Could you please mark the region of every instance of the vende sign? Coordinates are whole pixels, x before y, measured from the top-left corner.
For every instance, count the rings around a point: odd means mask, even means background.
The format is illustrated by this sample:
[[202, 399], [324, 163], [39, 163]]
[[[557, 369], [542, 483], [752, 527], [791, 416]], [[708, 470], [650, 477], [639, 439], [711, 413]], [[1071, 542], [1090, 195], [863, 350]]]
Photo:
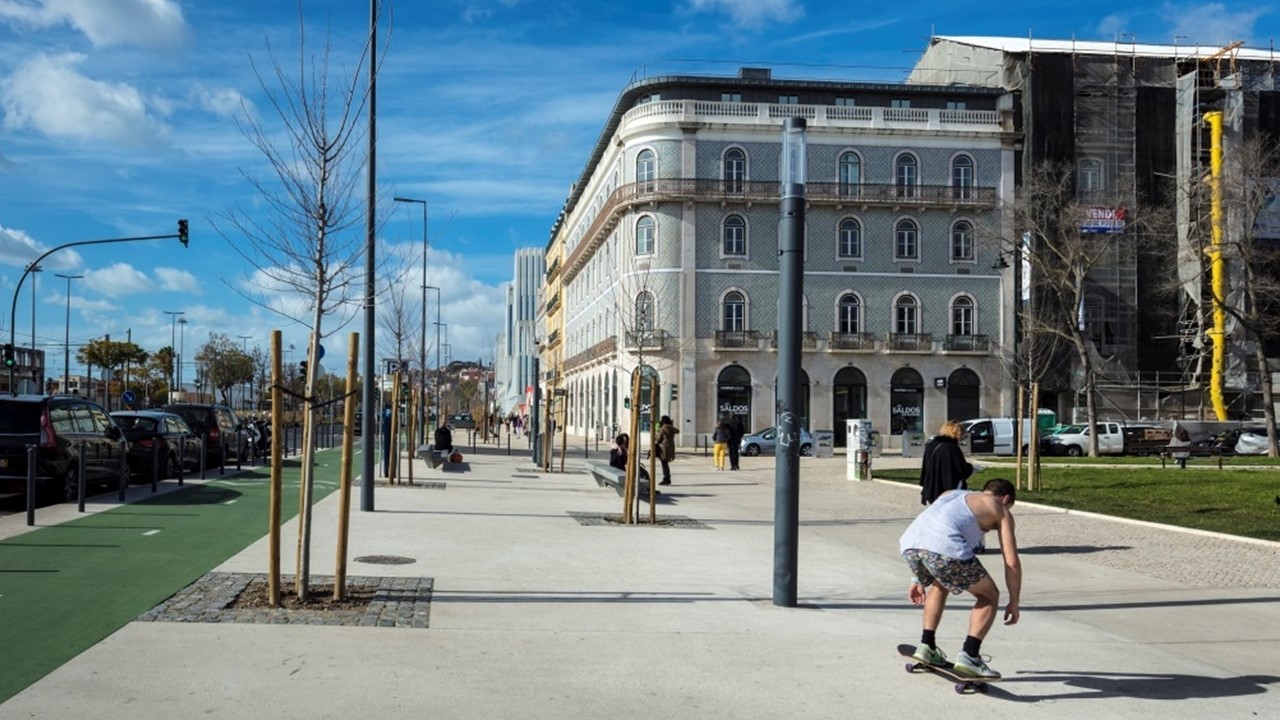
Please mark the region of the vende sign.
[[1124, 233], [1126, 213], [1125, 208], [1091, 207], [1085, 207], [1084, 216], [1080, 229], [1081, 233]]

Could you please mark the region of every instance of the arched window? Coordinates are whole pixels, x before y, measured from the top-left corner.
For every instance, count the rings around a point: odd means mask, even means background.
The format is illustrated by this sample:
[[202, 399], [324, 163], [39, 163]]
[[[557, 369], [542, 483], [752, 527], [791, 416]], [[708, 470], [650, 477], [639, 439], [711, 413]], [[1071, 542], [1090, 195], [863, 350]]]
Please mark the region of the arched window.
[[861, 325], [860, 321], [861, 309], [859, 298], [854, 293], [847, 293], [840, 298], [838, 306], [838, 332], [845, 334], [856, 334], [860, 332]]
[[902, 219], [895, 225], [895, 244], [894, 248], [896, 260], [919, 260], [919, 228], [915, 221], [908, 219]]
[[728, 256], [746, 256], [746, 222], [742, 216], [734, 214], [726, 217], [723, 223], [722, 244], [722, 254]]
[[737, 291], [731, 291], [724, 296], [722, 310], [722, 320], [723, 330], [733, 332], [740, 332], [746, 329], [745, 317], [746, 303], [744, 295]]
[[654, 253], [655, 245], [655, 232], [654, 221], [652, 217], [646, 215], [637, 220], [635, 237], [636, 247], [636, 255], [650, 255]]
[[857, 196], [861, 180], [861, 158], [855, 153], [850, 151], [842, 154], [839, 159], [838, 184], [840, 194], [848, 196]]
[[656, 178], [656, 161], [654, 152], [648, 149], [644, 149], [638, 154], [636, 160], [636, 181], [640, 183], [646, 183], [646, 187], [652, 187], [652, 183]]
[[654, 297], [649, 291], [642, 291], [636, 296], [635, 305], [635, 326], [638, 332], [652, 332], [654, 325]]
[[890, 397], [890, 434], [901, 435], [905, 432], [923, 430], [924, 426], [923, 379], [919, 372], [912, 368], [905, 367], [897, 370], [891, 378]]
[[953, 300], [951, 310], [951, 334], [969, 336], [974, 334], [975, 326], [975, 306], [972, 298], [965, 296], [959, 296]]
[[895, 160], [895, 188], [898, 197], [909, 198], [918, 196], [919, 168], [917, 157], [909, 153], [903, 153]]
[[857, 219], [850, 217], [841, 220], [838, 227], [838, 257], [842, 259], [860, 258], [862, 256], [861, 225]]
[[739, 148], [731, 148], [724, 154], [723, 173], [724, 188], [726, 192], [739, 193], [744, 192], [747, 173], [747, 158], [745, 152]]
[[951, 261], [966, 262], [973, 262], [975, 258], [974, 233], [972, 224], [964, 220], [956, 222], [952, 227], [950, 251]]
[[972, 158], [966, 155], [958, 155], [952, 160], [951, 179], [953, 198], [960, 200], [972, 199], [974, 183], [974, 164]]
[[919, 308], [916, 299], [909, 295], [904, 295], [895, 300], [894, 313], [894, 333], [902, 335], [914, 335], [918, 333], [919, 325]]

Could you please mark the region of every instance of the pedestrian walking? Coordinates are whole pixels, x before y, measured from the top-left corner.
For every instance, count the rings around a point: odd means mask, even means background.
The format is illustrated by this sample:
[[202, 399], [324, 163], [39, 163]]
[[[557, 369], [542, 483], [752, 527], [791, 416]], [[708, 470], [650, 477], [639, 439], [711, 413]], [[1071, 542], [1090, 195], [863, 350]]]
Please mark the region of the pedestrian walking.
[[663, 485], [671, 485], [671, 480], [669, 464], [675, 457], [675, 448], [674, 437], [679, 431], [675, 428], [671, 419], [664, 415], [660, 419], [655, 443], [658, 457], [662, 470], [662, 479], [658, 484]]
[[947, 665], [947, 657], [936, 645], [936, 634], [949, 594], [970, 592], [976, 599], [969, 621], [969, 631], [954, 664], [956, 674], [977, 678], [998, 679], [1001, 675], [989, 667], [980, 655], [981, 644], [994, 623], [1000, 599], [1000, 590], [976, 556], [975, 549], [987, 531], [998, 529], [1008, 598], [1003, 617], [1004, 624], [1011, 625], [1018, 623], [1022, 573], [1017, 548], [1012, 510], [1016, 492], [1012, 483], [1005, 479], [992, 479], [985, 484], [981, 492], [954, 490], [943, 494], [918, 515], [900, 538], [900, 551], [912, 572], [907, 598], [914, 604], [923, 606], [922, 637], [913, 658], [931, 665]]
[[963, 434], [963, 429], [959, 421], [949, 420], [941, 426], [939, 433], [926, 444], [923, 451], [920, 479], [922, 504], [929, 505], [945, 492], [957, 489], [965, 489], [967, 480], [974, 471], [972, 464], [967, 461], [959, 445], [959, 441]]
[[732, 433], [728, 423], [722, 419], [716, 426], [712, 433], [713, 451], [713, 461], [716, 471], [722, 471], [726, 469], [726, 460], [728, 453], [728, 449]]
[[740, 415], [734, 414], [729, 423], [731, 434], [730, 440], [728, 448], [730, 467], [734, 471], [739, 470], [740, 445], [745, 433], [745, 427]]

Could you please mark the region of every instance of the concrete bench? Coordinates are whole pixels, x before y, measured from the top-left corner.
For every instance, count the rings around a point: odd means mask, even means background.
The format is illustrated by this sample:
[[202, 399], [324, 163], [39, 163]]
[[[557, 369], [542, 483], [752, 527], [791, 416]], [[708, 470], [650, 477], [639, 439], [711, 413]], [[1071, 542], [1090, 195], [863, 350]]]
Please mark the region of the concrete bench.
[[436, 451], [433, 444], [419, 446], [417, 453], [418, 457], [425, 460], [431, 469], [435, 469], [442, 466], [445, 471], [452, 469], [463, 470], [469, 466], [466, 462], [460, 463], [452, 463], [449, 459], [449, 455], [457, 450], [455, 449], [448, 451]]
[[[586, 464], [588, 470], [600, 487], [613, 487], [619, 497], [623, 497], [625, 486], [625, 471], [608, 464], [589, 460]], [[641, 500], [648, 501], [650, 493], [648, 482], [638, 478], [638, 493]]]

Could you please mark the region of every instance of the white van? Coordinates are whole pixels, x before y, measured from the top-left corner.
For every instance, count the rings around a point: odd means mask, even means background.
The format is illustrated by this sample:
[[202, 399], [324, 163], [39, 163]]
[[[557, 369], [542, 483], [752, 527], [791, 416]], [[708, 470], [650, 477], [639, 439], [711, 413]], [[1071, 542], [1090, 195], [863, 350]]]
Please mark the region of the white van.
[[[1007, 417], [998, 417], [994, 418], [978, 418], [965, 421], [961, 423], [968, 439], [969, 453], [974, 455], [991, 454], [999, 456], [1011, 456], [1015, 454], [1014, 435], [1015, 419]], [[1023, 419], [1022, 424], [1022, 439], [1025, 446], [1030, 437], [1031, 427], [1031, 419]]]

